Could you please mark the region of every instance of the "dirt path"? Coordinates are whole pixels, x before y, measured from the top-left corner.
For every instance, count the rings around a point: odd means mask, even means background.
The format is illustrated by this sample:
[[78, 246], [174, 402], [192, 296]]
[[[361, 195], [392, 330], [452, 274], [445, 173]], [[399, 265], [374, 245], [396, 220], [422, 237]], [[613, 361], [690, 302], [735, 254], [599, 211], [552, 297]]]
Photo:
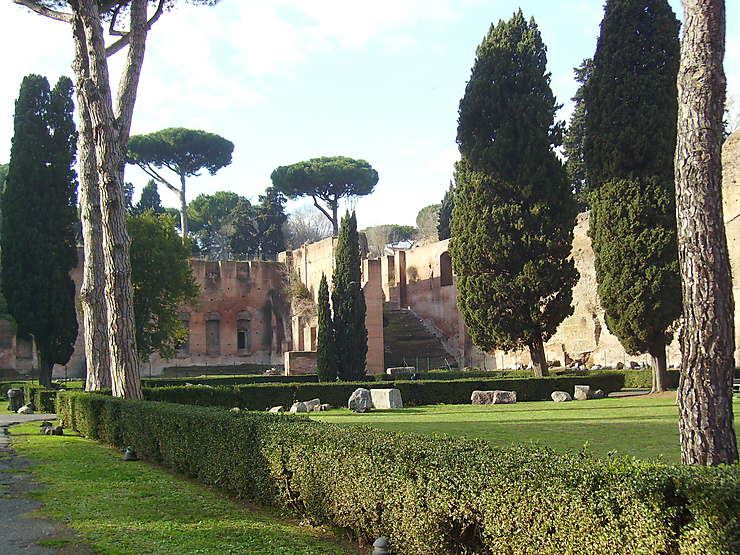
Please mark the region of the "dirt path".
[[[94, 552], [91, 548], [74, 540], [74, 533], [59, 522], [32, 514], [41, 507], [41, 503], [27, 494], [41, 488], [33, 482], [29, 461], [16, 455], [10, 446], [10, 435], [8, 427], [14, 423], [55, 419], [55, 415], [46, 414], [26, 415], [9, 414], [0, 416], [0, 552], [4, 555], [13, 555], [90, 554]], [[41, 546], [36, 543], [45, 540], [50, 543], [46, 546]]]

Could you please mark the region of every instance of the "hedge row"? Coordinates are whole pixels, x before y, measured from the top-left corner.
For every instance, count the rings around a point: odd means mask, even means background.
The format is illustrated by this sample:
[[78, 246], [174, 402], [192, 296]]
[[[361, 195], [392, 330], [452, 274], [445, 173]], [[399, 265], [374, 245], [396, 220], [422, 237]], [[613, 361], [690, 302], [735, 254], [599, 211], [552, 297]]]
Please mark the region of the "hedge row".
[[121, 448], [131, 445], [140, 457], [254, 502], [281, 507], [315, 524], [335, 526], [367, 542], [385, 534], [398, 555], [485, 553], [538, 554], [571, 553], [727, 554], [740, 552], [740, 467], [670, 466], [618, 457], [599, 459], [580, 454], [560, 454], [538, 446], [496, 448], [483, 441], [393, 433], [365, 427], [343, 427], [292, 416], [234, 413], [220, 409], [116, 399], [99, 395], [61, 392], [58, 411], [65, 424], [88, 437]]
[[[57, 395], [60, 384], [52, 384], [55, 386], [50, 389], [36, 383], [26, 382], [21, 384], [25, 404], [32, 404], [36, 412], [43, 413], [54, 413]], [[67, 388], [71, 390], [76, 390], [80, 388]]]
[[465, 404], [470, 402], [472, 392], [476, 390], [503, 390], [516, 391], [518, 400], [525, 401], [548, 400], [552, 392], [559, 390], [573, 392], [575, 385], [590, 385], [594, 388], [603, 390], [608, 394], [623, 388], [624, 379], [621, 373], [603, 373], [599, 376], [508, 379], [420, 380], [376, 383], [352, 382], [277, 384], [257, 384], [222, 387], [197, 386], [144, 388], [144, 396], [146, 400], [205, 406], [238, 407], [248, 410], [262, 410], [272, 406], [292, 404], [295, 400], [302, 401], [318, 398], [323, 402], [338, 406], [345, 406], [351, 394], [357, 387], [380, 388], [394, 387], [399, 389], [405, 406], [413, 406], [435, 404]]
[[[142, 387], [158, 387], [179, 386], [189, 383], [197, 385], [223, 386], [262, 383], [318, 383], [318, 376], [315, 374], [287, 376], [283, 375], [261, 375], [217, 376], [213, 376], [173, 378], [142, 378]], [[417, 373], [419, 379], [447, 380], [473, 378], [515, 378], [532, 377], [532, 371], [489, 371], [472, 369], [460, 371], [436, 370]], [[378, 375], [366, 375], [366, 382], [379, 381], [384, 382], [410, 378], [410, 374], [396, 377], [382, 374]]]

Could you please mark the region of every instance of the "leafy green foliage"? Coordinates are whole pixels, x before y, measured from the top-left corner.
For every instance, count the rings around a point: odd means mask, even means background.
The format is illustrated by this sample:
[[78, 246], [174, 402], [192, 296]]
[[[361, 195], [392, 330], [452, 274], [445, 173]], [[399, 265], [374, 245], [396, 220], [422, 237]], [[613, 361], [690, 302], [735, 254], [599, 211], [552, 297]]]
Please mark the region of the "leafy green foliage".
[[[340, 156], [322, 157], [300, 162], [287, 166], [280, 166], [272, 172], [271, 177], [274, 187], [290, 199], [306, 196], [311, 197], [316, 205], [332, 223], [335, 236], [338, 231], [337, 211], [339, 199], [354, 196], [370, 195], [378, 181], [378, 174], [368, 162]], [[325, 203], [329, 211], [319, 205], [319, 200]]]
[[677, 76], [679, 61], [679, 23], [667, 0], [607, 0], [590, 76], [583, 91], [586, 111], [584, 152], [588, 177], [592, 187], [596, 188], [609, 179], [639, 176], [658, 176], [664, 183], [673, 180], [673, 158], [676, 144], [677, 98]]
[[338, 378], [337, 355], [335, 344], [335, 338], [334, 325], [331, 312], [329, 292], [326, 276], [322, 274], [318, 295], [317, 317], [318, 321], [316, 365], [318, 378], [323, 382], [334, 381]]
[[[241, 218], [246, 218], [250, 221], [254, 219], [255, 212], [251, 204], [245, 197], [229, 191], [218, 191], [211, 195], [200, 194], [188, 204], [188, 215], [189, 229], [194, 241], [195, 252], [201, 257], [213, 260], [219, 260], [228, 259], [231, 255], [232, 222], [235, 215]], [[251, 235], [247, 227], [242, 227], [240, 231], [247, 234], [244, 240], [256, 237], [256, 228]]]
[[513, 544], [521, 553], [607, 553], [736, 552], [740, 547], [740, 475], [735, 467], [672, 466], [617, 457], [604, 460], [581, 454], [559, 454], [543, 447], [528, 445], [505, 449], [477, 440], [423, 436], [320, 423], [291, 415], [235, 414], [224, 410], [115, 399], [107, 396], [65, 392], [59, 395], [59, 414], [67, 424], [86, 436], [119, 447], [131, 445], [142, 458], [225, 489], [239, 497], [284, 508], [309, 521], [342, 528], [367, 541], [386, 534], [395, 552], [403, 554], [508, 552]]
[[[351, 552], [321, 530], [288, 521], [273, 512], [240, 503], [218, 489], [205, 487], [194, 481], [153, 465], [122, 463], [120, 453], [74, 434], [52, 437], [38, 434], [38, 422], [13, 427], [13, 448], [33, 463], [34, 477], [45, 486], [33, 495], [44, 504], [39, 513], [62, 522], [76, 534], [37, 542], [46, 552], [77, 553], [115, 553], [119, 555], [160, 555], [204, 553], [266, 555], [346, 555]], [[132, 533], [132, 514], [136, 520], [136, 532]]]
[[140, 199], [136, 205], [132, 210], [132, 213], [136, 215], [142, 214], [147, 211], [151, 211], [155, 214], [160, 215], [165, 213], [165, 210], [161, 203], [161, 199], [158, 191], [157, 182], [154, 180], [150, 180], [142, 190]]
[[77, 223], [75, 157], [76, 132], [73, 120], [73, 85], [69, 78], [61, 77], [51, 92], [47, 79], [36, 74], [24, 77], [15, 109], [14, 132], [6, 185], [2, 197], [2, 285], [8, 308], [18, 325], [20, 334], [33, 334], [41, 361], [41, 381], [49, 385], [53, 364], [66, 364], [73, 352], [78, 329], [75, 308], [75, 286], [69, 274], [77, 264], [75, 237]]
[[176, 232], [173, 220], [165, 215], [157, 215], [150, 211], [137, 216], [128, 216], [128, 229], [131, 240], [130, 254], [132, 271], [132, 283], [134, 290], [134, 307], [137, 351], [143, 361], [155, 351], [165, 358], [173, 357], [177, 346], [185, 337], [187, 332], [183, 328], [179, 318], [180, 307], [196, 300], [199, 290], [192, 276], [188, 262], [190, 251], [189, 246], [184, 244]]
[[343, 380], [355, 380], [365, 376], [368, 332], [365, 324], [366, 306], [361, 284], [361, 262], [356, 218], [354, 213], [347, 213], [342, 220], [336, 247], [334, 271], [332, 281], [332, 303], [334, 318], [334, 331], [338, 370], [338, 377]]
[[450, 185], [444, 196], [439, 212], [438, 231], [438, 237], [440, 241], [451, 238], [451, 224], [452, 214], [455, 203], [454, 195], [455, 191], [453, 182], [450, 182]]
[[[579, 277], [570, 256], [576, 207], [564, 170], [554, 151], [559, 141], [560, 125], [553, 122], [557, 106], [549, 84], [544, 43], [533, 19], [527, 24], [520, 9], [509, 22], [501, 21], [490, 29], [477, 51], [477, 56], [459, 111], [458, 142], [462, 159], [456, 166], [456, 184], [450, 250], [458, 280], [458, 303], [474, 343], [485, 350], [529, 347], [534, 359], [538, 351], [543, 359], [542, 342], [551, 336], [561, 321], [572, 312], [572, 289]], [[542, 359], [540, 372], [545, 373], [546, 367]]]
[[586, 167], [592, 189], [590, 230], [594, 251], [599, 296], [606, 315], [606, 323], [629, 353], [649, 352], [654, 356], [664, 357], [665, 345], [672, 340], [668, 328], [681, 313], [681, 290], [678, 257], [673, 160], [676, 141], [677, 104], [676, 81], [679, 62], [679, 24], [666, 0], [610, 0], [607, 4], [590, 76], [585, 85], [585, 143]]
[[568, 128], [564, 136], [563, 146], [566, 159], [565, 168], [573, 191], [579, 203], [579, 209], [584, 210], [589, 207], [588, 196], [591, 189], [589, 184], [584, 157], [586, 106], [584, 98], [584, 88], [592, 70], [593, 61], [589, 58], [584, 60], [579, 67], [574, 69], [575, 79], [580, 85], [575, 94], [571, 99], [574, 103], [574, 110], [571, 116]]
[[628, 353], [635, 354], [654, 351], [657, 346], [667, 345], [673, 339], [667, 329], [681, 315], [681, 288], [675, 215], [675, 193], [672, 181], [663, 184], [656, 176], [647, 178], [613, 179], [603, 184], [593, 193], [590, 232], [595, 253], [595, 265], [599, 296], [609, 330], [617, 336]]

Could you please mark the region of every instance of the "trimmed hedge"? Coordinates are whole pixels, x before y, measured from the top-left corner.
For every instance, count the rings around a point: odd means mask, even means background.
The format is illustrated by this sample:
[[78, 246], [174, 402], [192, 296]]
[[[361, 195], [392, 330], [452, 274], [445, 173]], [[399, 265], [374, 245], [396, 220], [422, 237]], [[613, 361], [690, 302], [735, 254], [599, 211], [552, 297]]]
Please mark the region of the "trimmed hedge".
[[[25, 404], [32, 404], [35, 412], [44, 413], [55, 413], [56, 398], [61, 384], [53, 384], [54, 387], [49, 389], [36, 383], [27, 382], [22, 384], [23, 395]], [[78, 388], [68, 388], [68, 390], [81, 390]]]
[[565, 376], [540, 378], [506, 379], [423, 380], [367, 383], [363, 382], [302, 383], [292, 384], [259, 384], [224, 387], [195, 386], [147, 388], [143, 391], [146, 400], [205, 406], [239, 407], [248, 410], [263, 410], [271, 406], [290, 405], [296, 400], [303, 401], [318, 398], [323, 402], [338, 406], [344, 406], [352, 393], [357, 387], [378, 388], [394, 387], [400, 390], [405, 406], [436, 404], [469, 404], [472, 392], [476, 390], [515, 390], [519, 401], [549, 400], [552, 392], [558, 390], [573, 392], [575, 385], [590, 385], [596, 389], [602, 389], [608, 394], [623, 388], [624, 379], [621, 373], [603, 373], [598, 376], [571, 377]]
[[603, 553], [727, 554], [740, 553], [740, 467], [673, 466], [618, 457], [598, 459], [582, 454], [560, 454], [538, 446], [498, 448], [482, 441], [387, 432], [362, 426], [343, 427], [292, 416], [234, 413], [220, 409], [117, 399], [99, 395], [66, 392], [59, 394], [59, 413], [66, 425], [88, 437], [121, 448], [131, 445], [140, 457], [261, 504], [281, 507], [314, 523], [338, 527], [367, 542], [385, 534], [398, 555], [483, 553], [542, 554], [567, 553]]
[[266, 383], [301, 383], [305, 382], [314, 383], [318, 383], [318, 378], [316, 374], [290, 376], [280, 375], [274, 376], [259, 374], [261, 375], [221, 376], [198, 377], [184, 378], [141, 378], [142, 387], [157, 387], [182, 386], [186, 383], [197, 385], [224, 386]]

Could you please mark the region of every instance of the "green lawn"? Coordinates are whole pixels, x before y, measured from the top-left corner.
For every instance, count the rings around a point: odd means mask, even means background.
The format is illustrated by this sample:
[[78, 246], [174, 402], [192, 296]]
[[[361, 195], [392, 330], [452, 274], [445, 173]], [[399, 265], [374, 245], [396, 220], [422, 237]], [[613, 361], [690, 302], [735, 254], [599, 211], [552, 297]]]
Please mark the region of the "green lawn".
[[42, 514], [65, 522], [99, 553], [108, 554], [213, 554], [335, 554], [358, 553], [352, 546], [342, 545], [320, 530], [286, 521], [262, 510], [237, 503], [218, 491], [181, 478], [142, 462], [122, 462], [121, 453], [75, 435], [45, 436], [39, 434], [38, 422], [12, 427], [13, 447], [22, 454], [36, 460], [32, 471], [44, 488], [35, 494], [44, 504]]
[[[627, 397], [565, 403], [541, 402], [530, 402], [511, 405], [443, 405], [416, 407], [359, 414], [352, 413], [345, 408], [311, 415], [315, 420], [351, 425], [364, 424], [388, 430], [429, 434], [444, 434], [480, 438], [501, 446], [534, 441], [558, 450], [579, 450], [587, 443], [590, 451], [601, 457], [612, 451], [641, 458], [655, 458], [661, 456], [665, 462], [678, 463], [680, 458], [676, 399], [665, 398]], [[734, 405], [737, 427], [740, 402], [736, 395]]]

